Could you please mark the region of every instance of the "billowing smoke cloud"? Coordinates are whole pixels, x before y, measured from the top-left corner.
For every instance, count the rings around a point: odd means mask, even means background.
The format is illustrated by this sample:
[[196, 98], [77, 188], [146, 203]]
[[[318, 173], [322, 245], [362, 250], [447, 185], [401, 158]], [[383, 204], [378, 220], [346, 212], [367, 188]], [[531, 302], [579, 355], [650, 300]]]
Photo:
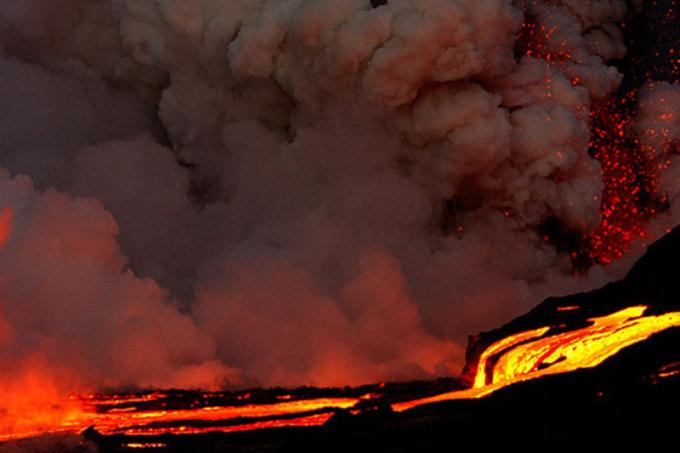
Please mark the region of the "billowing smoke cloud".
[[38, 351], [51, 363], [77, 370], [82, 378], [110, 385], [122, 382], [134, 382], [144, 385], [193, 385], [205, 379], [201, 385], [214, 387], [225, 367], [210, 361], [215, 351], [212, 340], [199, 332], [189, 316], [180, 314], [168, 294], [151, 279], [140, 279], [126, 268], [126, 258], [121, 254], [115, 237], [119, 226], [97, 200], [77, 199], [50, 189], [42, 194], [35, 191], [29, 179], [23, 176], [12, 179], [6, 176], [0, 182], [0, 201], [7, 207], [2, 219], [10, 238], [4, 243], [0, 267], [3, 316], [4, 320], [2, 357], [24, 359], [26, 354]]
[[[455, 374], [462, 364], [465, 335], [494, 326], [531, 307], [543, 297], [592, 287], [624, 272], [630, 261], [575, 277], [570, 257], [544, 238], [540, 226], [551, 219], [571, 231], [587, 231], [599, 225], [602, 184], [599, 163], [588, 154], [591, 104], [611, 94], [622, 77], [608, 62], [626, 54], [618, 23], [627, 12], [624, 1], [392, 0], [374, 9], [368, 0], [168, 0], [144, 3], [134, 0], [14, 0], [0, 5], [0, 163], [5, 169], [0, 184], [0, 288], [0, 360], [9, 366], [34, 358], [75, 373], [83, 385], [208, 387], [246, 385], [353, 384], [386, 379], [407, 379]], [[670, 212], [657, 219], [656, 234], [679, 220], [677, 142], [680, 133], [677, 85], [650, 86], [641, 97], [637, 127], [647, 146], [669, 161], [660, 182], [672, 199]]]

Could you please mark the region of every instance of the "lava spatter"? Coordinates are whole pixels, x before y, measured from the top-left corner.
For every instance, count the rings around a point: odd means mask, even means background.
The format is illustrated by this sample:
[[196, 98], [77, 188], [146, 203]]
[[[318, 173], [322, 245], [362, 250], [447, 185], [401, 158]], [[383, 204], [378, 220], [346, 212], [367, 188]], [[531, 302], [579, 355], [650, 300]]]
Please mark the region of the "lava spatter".
[[608, 264], [622, 257], [626, 252], [630, 243], [645, 236], [645, 223], [667, 207], [667, 198], [659, 191], [657, 163], [653, 152], [642, 148], [631, 127], [634, 116], [636, 100], [633, 91], [621, 99], [613, 98], [597, 103], [591, 112], [592, 130], [590, 149], [591, 155], [601, 163], [604, 187], [601, 203], [601, 222], [598, 228], [587, 234], [584, 258], [591, 264]]
[[[678, 3], [674, 0], [645, 2], [641, 10], [618, 25], [625, 35], [628, 52], [622, 60], [614, 62], [624, 77], [618, 89], [605, 98], [592, 100], [589, 118], [591, 132], [588, 154], [600, 163], [603, 189], [601, 195], [592, 200], [600, 204], [600, 223], [594, 230], [568, 231], [557, 219], [550, 219], [539, 229], [543, 237], [559, 250], [569, 253], [576, 272], [585, 270], [594, 265], [608, 265], [623, 257], [630, 248], [631, 243], [646, 236], [646, 224], [669, 208], [669, 200], [661, 186], [660, 176], [670, 163], [663, 155], [672, 155], [678, 143], [671, 143], [669, 149], [663, 152], [643, 145], [636, 126], [641, 91], [661, 81], [677, 84], [680, 73], [680, 38], [677, 27]], [[527, 13], [515, 46], [515, 57], [540, 59], [559, 67], [579, 62], [564, 43], [554, 38], [560, 31], [553, 25], [545, 25], [539, 15]], [[578, 76], [573, 76], [572, 83], [575, 87], [583, 82]]]
[[677, 0], [657, 0], [644, 3], [640, 12], [621, 25], [626, 35], [628, 53], [618, 66], [624, 77], [619, 90], [608, 99], [596, 102], [591, 108], [591, 131], [590, 154], [601, 163], [604, 187], [601, 203], [601, 222], [599, 227], [585, 236], [583, 247], [572, 255], [580, 264], [608, 264], [622, 257], [626, 252], [631, 242], [644, 237], [646, 223], [668, 208], [669, 199], [660, 187], [659, 174], [668, 167], [669, 161], [658, 156], [673, 154], [674, 143], [664, 153], [641, 144], [639, 132], [634, 126], [639, 107], [639, 98], [642, 87], [649, 87], [659, 82], [678, 83], [680, 76], [680, 31], [677, 26], [679, 7]]

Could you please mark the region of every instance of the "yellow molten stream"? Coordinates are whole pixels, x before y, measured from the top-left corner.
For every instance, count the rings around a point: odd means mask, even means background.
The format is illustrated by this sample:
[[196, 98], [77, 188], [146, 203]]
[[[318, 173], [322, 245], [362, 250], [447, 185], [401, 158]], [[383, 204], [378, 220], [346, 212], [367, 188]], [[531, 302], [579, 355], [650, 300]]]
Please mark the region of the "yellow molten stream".
[[481, 354], [474, 381], [473, 388], [483, 388], [486, 384], [486, 365], [489, 359], [498, 353], [513, 347], [519, 344], [541, 336], [550, 330], [549, 326], [541, 328], [519, 333], [502, 339], [491, 345]]
[[[627, 347], [647, 339], [652, 335], [673, 327], [680, 327], [680, 312], [673, 312], [654, 316], [643, 316], [647, 306], [632, 306], [609, 315], [589, 319], [589, 326], [549, 336], [550, 326], [518, 333], [504, 338], [490, 345], [480, 356], [472, 388], [450, 392], [422, 399], [400, 403], [393, 405], [394, 410], [399, 412], [424, 404], [451, 400], [481, 398], [503, 387], [547, 375], [563, 373], [583, 368], [595, 367]], [[493, 357], [497, 360], [490, 367], [490, 361]]]
[[[22, 429], [10, 427], [6, 430], [0, 425], [0, 442], [22, 439], [48, 433], [73, 433], [82, 431], [92, 425], [102, 434], [120, 434], [140, 436], [150, 436], [166, 434], [196, 434], [216, 431], [229, 432], [293, 426], [316, 426], [324, 424], [338, 409], [349, 409], [359, 402], [361, 398], [322, 398], [297, 400], [268, 404], [250, 404], [238, 406], [209, 406], [185, 409], [138, 411], [134, 408], [130, 411], [113, 409], [104, 413], [97, 412], [98, 405], [114, 405], [133, 402], [160, 400], [166, 396], [162, 393], [153, 393], [140, 398], [117, 397], [100, 399], [93, 395], [73, 399], [72, 404], [79, 409], [78, 416], [71, 419], [36, 425], [35, 429], [30, 428]], [[244, 420], [228, 426], [195, 426], [191, 421], [216, 422], [228, 420]], [[279, 419], [267, 419], [267, 417], [284, 417]], [[159, 427], [158, 424], [168, 425]]]
[[[623, 349], [646, 339], [654, 334], [675, 326], [680, 326], [680, 311], [654, 316], [643, 316], [647, 306], [633, 306], [603, 317], [589, 319], [592, 324], [583, 328], [551, 336], [544, 336], [525, 343], [518, 344], [502, 354], [494, 365], [490, 384], [495, 385], [501, 384], [505, 385], [546, 375], [562, 373], [581, 368], [589, 368], [597, 366]], [[475, 387], [482, 387], [488, 382], [476, 380]], [[481, 362], [479, 367], [486, 367]]]

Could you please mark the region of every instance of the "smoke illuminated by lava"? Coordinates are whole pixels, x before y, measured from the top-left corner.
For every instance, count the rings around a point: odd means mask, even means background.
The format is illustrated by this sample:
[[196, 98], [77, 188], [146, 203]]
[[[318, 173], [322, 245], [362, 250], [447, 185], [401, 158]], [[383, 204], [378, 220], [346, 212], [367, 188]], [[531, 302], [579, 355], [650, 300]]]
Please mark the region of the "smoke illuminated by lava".
[[[194, 397], [187, 406], [174, 408], [167, 405], [179, 405], [169, 394], [158, 392], [135, 395], [107, 396], [89, 395], [60, 400], [46, 377], [32, 374], [21, 377], [22, 389], [2, 389], [11, 411], [21, 411], [32, 415], [28, 419], [1, 418], [0, 441], [21, 439], [43, 433], [77, 433], [91, 426], [103, 435], [120, 434], [131, 436], [156, 436], [166, 434], [197, 434], [217, 431], [230, 432], [289, 426], [321, 426], [338, 410], [361, 411], [360, 402], [382, 397], [382, 394], [367, 394], [357, 397], [302, 398], [294, 395], [278, 395], [277, 402], [263, 403], [251, 402], [251, 393], [243, 393], [218, 405], [210, 405], [211, 400], [225, 400], [221, 394], [207, 393]], [[403, 401], [390, 405], [394, 411], [401, 412], [426, 404], [461, 399], [481, 398], [510, 385], [548, 375], [595, 367], [624, 349], [647, 339], [657, 333], [680, 326], [680, 311], [654, 315], [646, 313], [648, 306], [635, 306], [589, 320], [585, 327], [566, 329], [562, 326], [547, 326], [510, 335], [488, 346], [478, 357], [472, 388], [444, 393], [421, 399]], [[578, 311], [580, 307], [557, 307], [557, 310]]]
[[[633, 35], [640, 20], [660, 8], [655, 1], [629, 11], [624, 0], [392, 0], [372, 6], [369, 0], [192, 0], [152, 2], [133, 0], [19, 0], [0, 4], [0, 365], [0, 389], [16, 388], [25, 376], [37, 371], [55, 394], [119, 387], [216, 389], [263, 385], [340, 385], [452, 375], [462, 366], [465, 335], [499, 325], [546, 297], [591, 288], [621, 276], [647, 243], [680, 222], [680, 97], [677, 41], [658, 49], [657, 59], [673, 69], [655, 77], [661, 69], [649, 68], [640, 80], [630, 75], [639, 62], [628, 53], [644, 47]], [[678, 7], [667, 1], [662, 19], [673, 23]], [[24, 403], [3, 410], [21, 411]]]

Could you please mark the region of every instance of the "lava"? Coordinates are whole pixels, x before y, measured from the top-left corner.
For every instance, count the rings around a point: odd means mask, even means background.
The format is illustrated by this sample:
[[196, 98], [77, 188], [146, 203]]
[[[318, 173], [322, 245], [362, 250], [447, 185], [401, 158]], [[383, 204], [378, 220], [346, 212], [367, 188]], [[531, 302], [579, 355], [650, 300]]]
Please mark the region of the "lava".
[[480, 363], [474, 385], [480, 387], [489, 384], [507, 384], [536, 378], [550, 374], [563, 373], [582, 368], [593, 368], [625, 348], [646, 339], [652, 335], [668, 328], [680, 326], [680, 312], [676, 312], [659, 315], [644, 316], [647, 306], [635, 306], [626, 308], [606, 316], [590, 319], [590, 326], [556, 335], [546, 335], [518, 345], [502, 353], [493, 366], [492, 373], [488, 376], [482, 370], [486, 368], [487, 362]]
[[[93, 419], [93, 424], [100, 433], [106, 434], [121, 433], [141, 435], [149, 435], [161, 432], [204, 432], [216, 428], [189, 427], [191, 421], [217, 421], [224, 422], [237, 420], [241, 422], [218, 430], [227, 431], [254, 429], [276, 426], [308, 426], [325, 422], [333, 413], [333, 409], [346, 409], [352, 407], [359, 401], [355, 398], [320, 398], [316, 399], [289, 401], [271, 404], [250, 404], [239, 406], [209, 406], [192, 409], [119, 412], [110, 411]], [[88, 397], [83, 400], [89, 406], [95, 408], [107, 399], [100, 400], [95, 397]], [[158, 425], [166, 423], [178, 424], [182, 426], [164, 427]], [[275, 420], [264, 420], [269, 417], [280, 417]], [[253, 423], [243, 423], [248, 419]]]
[[451, 392], [427, 398], [401, 403], [393, 406], [396, 411], [403, 411], [424, 404], [460, 399], [480, 398], [509, 385], [553, 374], [565, 373], [579, 369], [595, 367], [627, 347], [645, 340], [655, 334], [670, 328], [680, 326], [680, 312], [674, 312], [657, 315], [643, 315], [648, 307], [640, 305], [626, 308], [605, 316], [589, 319], [589, 326], [566, 331], [549, 326], [522, 332], [506, 337], [492, 344], [485, 349], [478, 360], [473, 386], [469, 389]]
[[87, 411], [76, 398], [63, 398], [58, 388], [55, 384], [53, 375], [57, 373], [42, 366], [39, 357], [26, 362], [19, 370], [15, 370], [12, 376], [4, 376], [5, 370], [0, 371], [0, 442], [16, 438], [24, 438], [42, 435], [48, 433], [70, 433], [79, 432], [83, 427], [83, 421], [89, 418]]
[[[337, 410], [352, 408], [360, 398], [327, 398], [301, 399], [270, 404], [255, 404], [194, 407], [196, 408], [158, 410], [138, 409], [134, 403], [155, 403], [160, 406], [167, 404], [168, 395], [161, 392], [154, 392], [145, 395], [128, 397], [121, 395], [111, 397], [94, 395], [72, 396], [65, 400], [60, 400], [53, 395], [45, 396], [43, 402], [50, 407], [70, 407], [69, 418], [59, 419], [61, 412], [54, 412], [51, 419], [35, 421], [33, 417], [8, 428], [0, 428], [0, 441], [16, 440], [49, 433], [78, 433], [92, 426], [103, 435], [119, 434], [142, 436], [151, 436], [170, 433], [175, 434], [195, 434], [218, 431], [229, 432], [295, 426], [318, 426], [326, 422]], [[24, 407], [20, 415], [34, 413]]]
[[167, 447], [167, 444], [159, 442], [131, 442], [129, 443], [123, 444], [123, 448], [134, 449], [144, 449], [163, 448]]
[[[354, 409], [360, 402], [382, 396], [370, 394], [359, 397], [334, 397], [301, 399], [293, 395], [278, 396], [276, 403], [249, 402], [249, 392], [238, 396], [228, 405], [218, 405], [205, 403], [217, 394], [205, 394], [187, 407], [164, 408], [171, 404], [172, 394], [157, 392], [140, 395], [93, 395], [73, 396], [61, 401], [37, 375], [32, 379], [24, 379], [35, 391], [24, 394], [33, 398], [27, 403], [44, 410], [33, 411], [24, 406], [10, 407], [23, 415], [32, 414], [28, 419], [0, 428], [0, 441], [16, 440], [48, 433], [76, 433], [92, 427], [102, 435], [155, 436], [166, 434], [197, 434], [211, 432], [231, 432], [272, 428], [319, 426], [327, 422], [337, 411]], [[564, 330], [564, 326], [546, 326], [510, 335], [491, 344], [482, 353], [477, 362], [474, 382], [471, 388], [408, 401], [393, 403], [392, 410], [401, 412], [421, 405], [452, 400], [481, 398], [510, 385], [548, 375], [595, 367], [624, 349], [666, 329], [680, 326], [680, 311], [646, 316], [647, 306], [640, 305], [623, 309], [605, 316], [589, 319], [587, 326]], [[677, 372], [673, 369], [660, 371], [660, 376]]]

